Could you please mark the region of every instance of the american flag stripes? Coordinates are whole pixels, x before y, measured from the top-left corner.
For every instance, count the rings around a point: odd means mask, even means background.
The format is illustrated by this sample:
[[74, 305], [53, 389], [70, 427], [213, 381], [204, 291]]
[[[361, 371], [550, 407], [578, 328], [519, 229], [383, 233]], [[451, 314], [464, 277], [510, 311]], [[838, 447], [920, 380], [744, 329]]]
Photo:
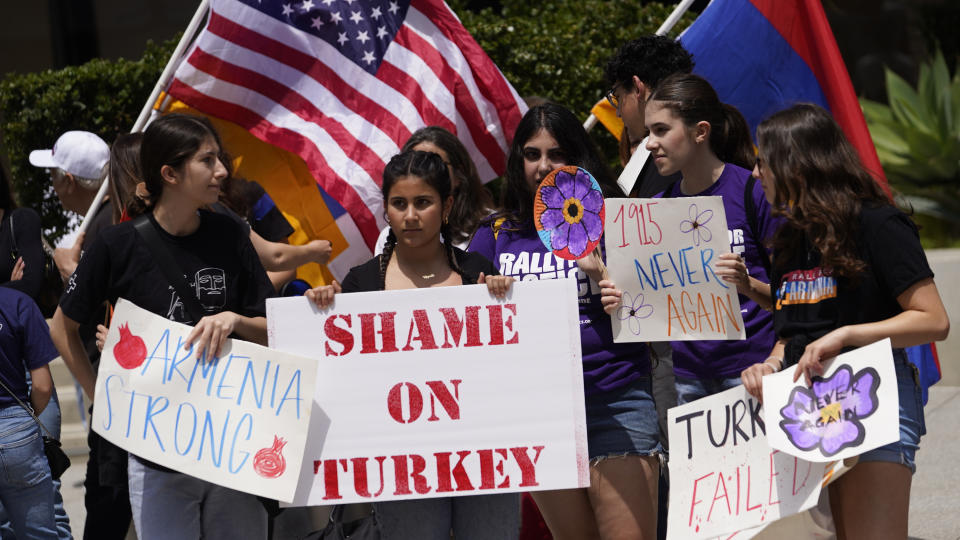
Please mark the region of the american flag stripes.
[[212, 0], [208, 23], [177, 70], [168, 91], [172, 96], [208, 114], [239, 124], [259, 138], [303, 157], [321, 188], [345, 207], [368, 245], [372, 245], [383, 225], [380, 186], [383, 166], [415, 130], [428, 125], [439, 125], [456, 134], [467, 146], [484, 180], [503, 173], [509, 140], [526, 107], [511, 86], [442, 0], [300, 0], [296, 1]]

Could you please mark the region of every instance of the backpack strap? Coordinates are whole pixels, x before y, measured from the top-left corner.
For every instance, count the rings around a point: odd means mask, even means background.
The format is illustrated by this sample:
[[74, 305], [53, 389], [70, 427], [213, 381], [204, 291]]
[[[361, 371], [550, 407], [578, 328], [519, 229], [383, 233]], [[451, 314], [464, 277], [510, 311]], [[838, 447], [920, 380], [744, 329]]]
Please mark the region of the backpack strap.
[[134, 220], [134, 227], [142, 239], [169, 283], [175, 290], [184, 306], [196, 324], [205, 315], [205, 311], [201, 305], [195, 293], [189, 286], [179, 266], [168, 250], [163, 244], [155, 225], [151, 221], [148, 214], [143, 214]]
[[756, 182], [756, 178], [750, 174], [745, 186], [744, 197], [745, 211], [748, 224], [751, 234], [756, 246], [761, 263], [765, 270], [768, 280], [771, 276], [771, 263], [768, 252], [758, 232], [759, 225], [758, 224], [757, 207], [756, 202], [753, 196], [753, 192]]

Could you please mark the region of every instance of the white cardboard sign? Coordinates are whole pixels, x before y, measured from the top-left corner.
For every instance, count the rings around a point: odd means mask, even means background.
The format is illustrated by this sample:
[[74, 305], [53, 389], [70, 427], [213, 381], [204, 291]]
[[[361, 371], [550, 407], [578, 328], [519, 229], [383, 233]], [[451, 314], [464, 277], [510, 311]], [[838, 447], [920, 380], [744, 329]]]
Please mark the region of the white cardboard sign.
[[670, 466], [670, 511], [668, 517], [668, 539], [712, 538], [762, 525], [806, 510], [817, 503], [826, 464], [805, 461], [771, 448], [765, 434], [770, 425], [765, 425], [761, 405], [747, 393], [742, 385], [668, 410], [668, 426], [671, 445]]
[[763, 401], [770, 405], [766, 410], [766, 423], [771, 428], [768, 434], [772, 447], [807, 460], [824, 462], [848, 458], [895, 441], [899, 440], [899, 398], [890, 340], [885, 339], [840, 355], [824, 363], [824, 376], [814, 378], [812, 387], [808, 387], [802, 377], [795, 383], [792, 379], [797, 366], [763, 378]]
[[118, 300], [98, 369], [92, 427], [101, 436], [131, 453], [158, 464], [219, 485], [281, 501], [291, 501], [296, 487], [311, 413], [311, 394], [315, 383], [316, 365], [314, 361], [239, 340], [227, 340], [219, 358], [197, 360], [193, 347], [184, 350], [183, 344], [193, 328], [150, 313], [123, 299]]
[[589, 483], [578, 310], [575, 279], [514, 283], [506, 299], [497, 300], [481, 285], [339, 294], [330, 308], [321, 311], [303, 298], [270, 299], [267, 307], [271, 347], [314, 357], [319, 366], [310, 430], [294, 506], [315, 505], [586, 487]]
[[610, 277], [623, 293], [622, 304], [611, 317], [615, 342], [744, 339], [745, 333], [736, 286], [716, 277], [713, 269], [718, 255], [731, 251], [725, 214], [721, 196], [650, 199], [606, 199], [605, 246]]

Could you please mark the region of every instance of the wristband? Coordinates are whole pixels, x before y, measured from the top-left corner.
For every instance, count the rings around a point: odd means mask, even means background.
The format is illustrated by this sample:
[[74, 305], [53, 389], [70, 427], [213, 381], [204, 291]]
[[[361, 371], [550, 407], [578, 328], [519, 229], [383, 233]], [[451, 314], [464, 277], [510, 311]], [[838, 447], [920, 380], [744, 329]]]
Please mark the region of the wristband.
[[[774, 369], [773, 373], [779, 372], [782, 367], [783, 363], [783, 358], [778, 356], [769, 356], [764, 362], [764, 364], [768, 365]], [[773, 359], [777, 361], [779, 365], [778, 366], [774, 366], [768, 363], [769, 359]]]

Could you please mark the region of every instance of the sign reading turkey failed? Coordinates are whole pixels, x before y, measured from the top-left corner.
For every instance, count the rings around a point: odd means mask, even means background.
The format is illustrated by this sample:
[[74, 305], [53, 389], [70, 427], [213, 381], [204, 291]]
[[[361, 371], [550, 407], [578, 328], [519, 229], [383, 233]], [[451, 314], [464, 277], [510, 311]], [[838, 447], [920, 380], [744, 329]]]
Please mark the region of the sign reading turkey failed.
[[198, 357], [193, 347], [183, 347], [193, 327], [166, 320], [122, 299], [117, 304], [102, 355], [96, 384], [93, 429], [107, 440], [143, 459], [226, 487], [282, 501], [293, 500], [307, 437], [317, 362], [239, 340], [227, 339], [219, 357]]

